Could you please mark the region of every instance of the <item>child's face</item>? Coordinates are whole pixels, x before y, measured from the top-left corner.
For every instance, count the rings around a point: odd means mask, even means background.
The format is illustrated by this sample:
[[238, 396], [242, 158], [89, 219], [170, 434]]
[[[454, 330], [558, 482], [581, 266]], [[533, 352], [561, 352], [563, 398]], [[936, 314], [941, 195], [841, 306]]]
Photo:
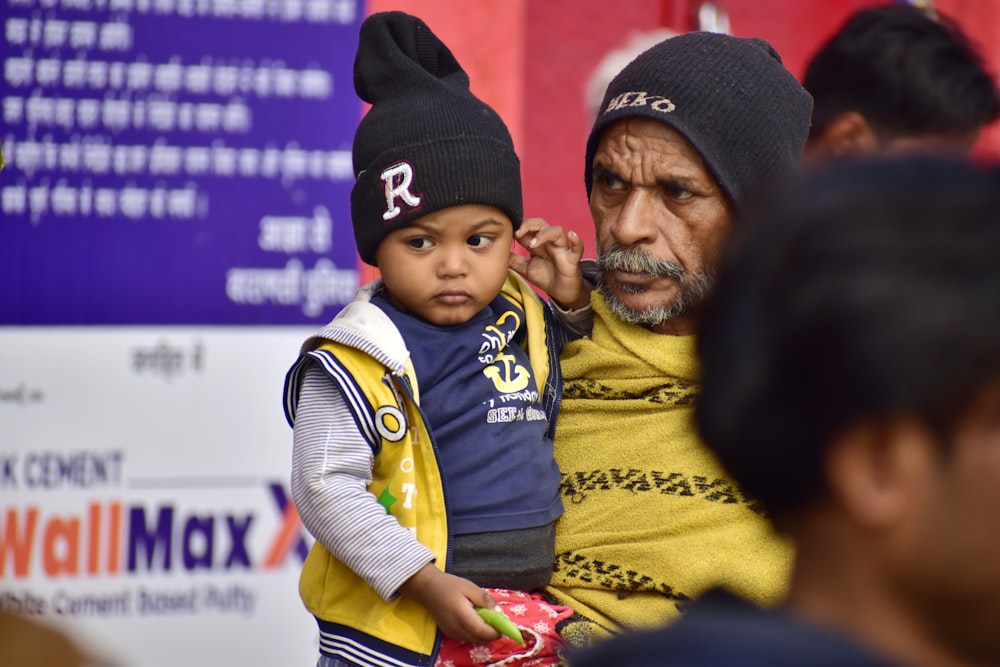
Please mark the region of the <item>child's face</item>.
[[452, 325], [466, 322], [497, 296], [506, 278], [513, 230], [512, 220], [497, 207], [479, 205], [462, 205], [439, 210], [421, 217], [406, 227], [393, 231], [381, 241], [376, 251], [375, 258], [391, 300], [394, 304], [436, 325]]

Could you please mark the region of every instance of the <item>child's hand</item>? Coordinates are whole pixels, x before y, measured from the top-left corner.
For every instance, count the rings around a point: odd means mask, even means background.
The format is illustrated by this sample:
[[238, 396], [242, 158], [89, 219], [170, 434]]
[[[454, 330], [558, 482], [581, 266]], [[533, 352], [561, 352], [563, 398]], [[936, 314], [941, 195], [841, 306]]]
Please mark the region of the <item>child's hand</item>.
[[470, 643], [486, 643], [499, 639], [500, 633], [484, 621], [476, 611], [474, 607], [496, 608], [496, 603], [486, 591], [470, 581], [438, 570], [433, 563], [428, 563], [401, 586], [399, 590], [400, 594], [413, 599], [427, 608], [434, 618], [442, 632], [451, 638]]
[[512, 251], [508, 266], [545, 292], [562, 306], [575, 309], [589, 304], [590, 289], [583, 279], [579, 264], [583, 251], [583, 242], [574, 231], [567, 232], [561, 227], [551, 226], [542, 218], [526, 218], [515, 234], [515, 240], [531, 254], [527, 258]]

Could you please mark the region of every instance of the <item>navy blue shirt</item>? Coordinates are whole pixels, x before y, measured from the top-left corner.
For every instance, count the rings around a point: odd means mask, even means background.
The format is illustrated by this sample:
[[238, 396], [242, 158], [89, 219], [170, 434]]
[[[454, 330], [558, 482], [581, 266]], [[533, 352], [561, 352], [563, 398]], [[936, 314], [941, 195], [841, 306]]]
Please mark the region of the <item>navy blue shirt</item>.
[[543, 403], [525, 351], [518, 342], [524, 337], [524, 313], [501, 296], [465, 324], [438, 326], [393, 306], [383, 297], [375, 296], [372, 303], [384, 310], [400, 331], [409, 348], [419, 388], [421, 408], [436, 443], [451, 515], [450, 531], [456, 535], [539, 527], [553, 522], [563, 512], [559, 493], [560, 473], [554, 457]]
[[603, 667], [609, 665], [620, 667], [812, 667], [900, 667], [836, 632], [795, 618], [781, 611], [762, 609], [721, 590], [705, 593], [679, 620], [661, 629], [629, 632], [586, 649], [578, 649], [567, 657], [570, 667]]

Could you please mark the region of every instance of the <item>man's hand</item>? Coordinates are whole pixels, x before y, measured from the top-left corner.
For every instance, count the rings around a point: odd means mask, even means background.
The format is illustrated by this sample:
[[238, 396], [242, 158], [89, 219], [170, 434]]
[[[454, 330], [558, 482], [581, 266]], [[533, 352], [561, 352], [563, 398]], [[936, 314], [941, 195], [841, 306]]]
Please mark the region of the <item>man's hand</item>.
[[590, 287], [584, 280], [579, 265], [583, 252], [583, 242], [574, 231], [567, 232], [561, 227], [551, 226], [542, 218], [526, 218], [515, 234], [516, 241], [529, 252], [529, 258], [511, 251], [509, 267], [543, 291], [565, 308], [576, 309], [589, 305]]
[[399, 594], [413, 599], [428, 609], [444, 634], [454, 639], [471, 643], [486, 643], [499, 639], [500, 633], [484, 621], [473, 607], [496, 608], [496, 603], [487, 592], [469, 580], [440, 571], [433, 563], [428, 563], [403, 584], [399, 590]]

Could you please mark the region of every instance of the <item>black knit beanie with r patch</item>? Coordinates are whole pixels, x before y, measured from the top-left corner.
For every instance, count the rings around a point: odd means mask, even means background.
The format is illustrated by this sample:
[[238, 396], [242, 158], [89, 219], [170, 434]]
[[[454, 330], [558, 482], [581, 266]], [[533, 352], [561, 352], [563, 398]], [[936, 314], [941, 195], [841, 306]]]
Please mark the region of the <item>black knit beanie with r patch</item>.
[[523, 218], [520, 164], [508, 129], [496, 112], [470, 92], [468, 76], [445, 44], [417, 17], [395, 11], [372, 14], [362, 23], [354, 66], [354, 86], [359, 97], [371, 105], [354, 136], [353, 161], [356, 180], [351, 196], [351, 213], [358, 253], [363, 261], [374, 266], [376, 246], [390, 233], [435, 210], [469, 204], [496, 206], [510, 217], [516, 230]]

